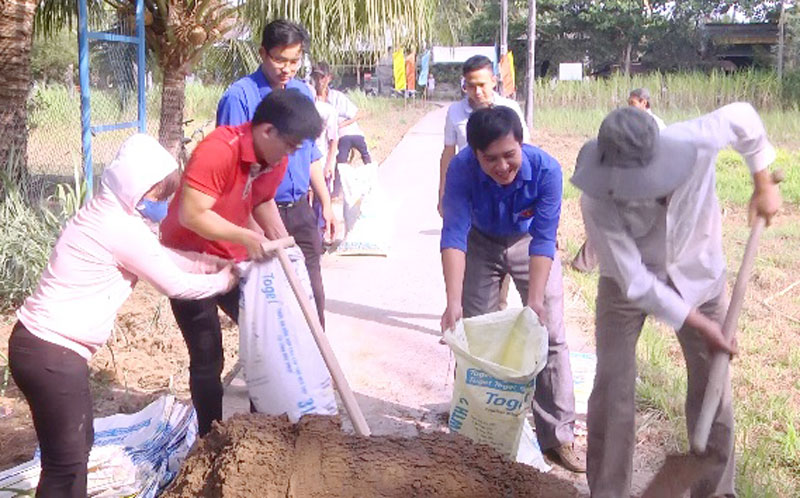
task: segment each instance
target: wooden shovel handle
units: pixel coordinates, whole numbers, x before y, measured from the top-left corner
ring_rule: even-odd
[[[284,248],[285,244],[277,244],[273,249],[277,254],[278,258],[290,285],[297,299],[317,345],[332,377],[333,381],[341,396],[344,405],[358,434],[362,436],[369,436],[371,432],[365,418],[338,362],[323,330],[316,310],[312,307],[308,296],[305,292],[296,274],[293,266]]]
[[[724,386],[724,381],[728,373],[730,356],[724,352],[715,352],[712,358],[705,392],[702,407],[697,420],[694,432],[691,436],[690,446],[693,453],[700,455],[705,453],[712,423],[715,417],[721,399]],[[733,337],[742,307],[747,284],[752,270],[760,236],[766,225],[766,220],[759,215],[755,221],[748,239],[740,268],[735,283],[726,315],[722,327],[722,333],[728,341]],[[772,175],[773,183],[780,183],[784,177],[782,170],[776,170]]]

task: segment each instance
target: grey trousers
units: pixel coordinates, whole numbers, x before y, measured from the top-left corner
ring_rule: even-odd
[[[626,298],[614,280],[607,277],[600,277],[596,305],[597,366],[593,389],[588,406],[588,433],[587,476],[592,498],[617,498],[630,496],[633,457],[635,444],[635,381],[637,376],[635,349],[646,315]],[[712,496],[734,496],[734,450],[733,413],[729,376],[709,435],[708,452],[719,460],[706,477],[691,489],[691,498],[706,498]],[[701,407],[709,370],[709,355],[705,341],[696,329],[685,326],[676,332],[686,362],[688,374],[688,390],[685,408],[688,432],[692,434]],[[721,324],[727,307],[723,290],[717,297],[699,307],[700,312]]]
[[[563,318],[563,287],[561,261],[556,253],[546,287],[544,305],[547,316],[541,317],[549,335],[549,343],[547,363],[544,369],[537,377],[533,405],[533,413],[539,445],[543,451],[570,443],[574,440],[574,389]],[[462,301],[464,317],[476,316],[499,310],[500,281],[506,274],[510,274],[523,302],[527,302],[529,279],[529,257],[528,250],[531,239],[530,235],[500,238],[488,236],[473,228],[469,233]]]

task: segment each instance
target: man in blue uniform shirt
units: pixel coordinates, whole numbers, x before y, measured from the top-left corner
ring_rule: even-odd
[[[537,378],[533,406],[538,441],[543,452],[553,461],[574,472],[585,472],[585,465],[573,452],[574,431],[574,393],[563,319],[563,292],[561,266],[556,249],[556,237],[562,201],[562,176],[560,166],[555,159],[534,146],[523,144],[523,128],[517,113],[508,107],[498,106],[475,110],[470,116],[466,130],[468,145],[451,160],[447,172],[442,203],[443,222],[441,249],[447,297],[447,307],[442,317],[442,330],[451,329],[460,318],[485,314],[499,309],[499,282],[507,274],[511,275],[524,303],[534,310],[549,332],[548,364]]]
[[[320,320],[324,327],[324,289],[321,276],[320,259],[322,252],[322,241],[317,224],[317,219],[309,203],[309,186],[321,204],[326,233],[332,240],[335,224],[328,191],[325,183],[321,154],[312,140],[304,140],[289,157],[288,169],[275,195],[277,210],[261,210],[255,213],[255,220],[269,237],[283,232],[282,227],[293,237],[303,252]],[[290,21],[279,19],[268,24],[263,31],[260,53],[262,64],[255,72],[233,83],[221,97],[217,111],[217,125],[238,125],[251,120],[256,108],[263,98],[275,88],[295,89],[314,101],[309,86],[294,78],[303,58],[304,48],[308,41],[308,35],[303,27]]]

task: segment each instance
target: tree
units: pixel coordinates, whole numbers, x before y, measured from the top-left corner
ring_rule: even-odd
[[[385,54],[389,47],[420,50],[424,44],[431,41],[432,24],[438,4],[433,0],[246,0],[243,6],[242,13],[254,33],[259,33],[268,22],[279,17],[287,18],[300,23],[308,30],[311,40],[311,55],[317,59],[324,59],[332,63],[372,64]]]
[[[0,0],[0,169],[8,174],[12,171],[26,171],[27,131],[27,98],[31,87],[30,64],[30,51],[33,35],[33,24],[37,0]]]

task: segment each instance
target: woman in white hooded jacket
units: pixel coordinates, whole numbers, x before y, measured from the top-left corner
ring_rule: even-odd
[[[85,497],[87,490],[87,463],[94,436],[88,360],[109,338],[117,311],[130,294],[140,277],[169,297],[187,299],[202,298],[229,291],[237,282],[231,266],[223,260],[206,255],[180,253],[162,246],[151,227],[166,215],[166,201],[175,192],[179,179],[176,161],[154,138],[139,133],[126,140],[112,163],[104,170],[99,193],[70,219],[55,245],[37,288],[17,312],[18,320],[9,339],[9,364],[13,379],[28,401],[41,451],[41,473],[36,496],[53,497]]]

